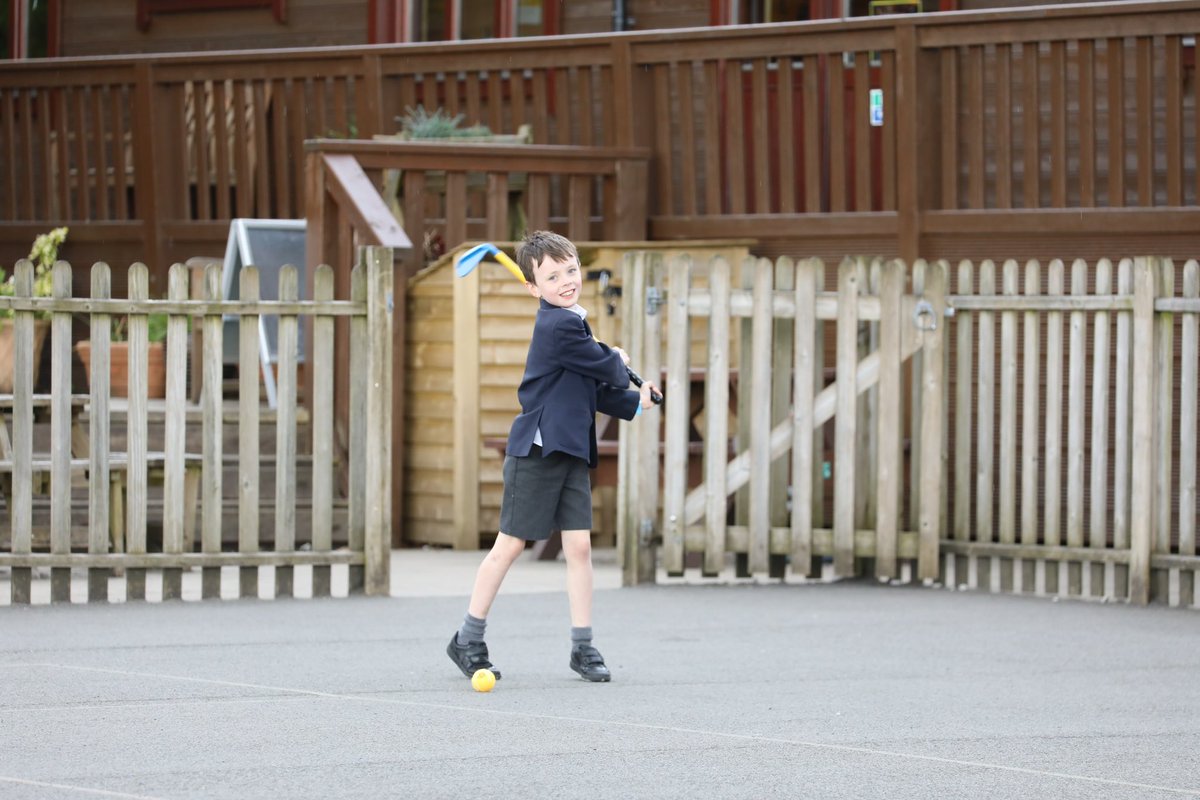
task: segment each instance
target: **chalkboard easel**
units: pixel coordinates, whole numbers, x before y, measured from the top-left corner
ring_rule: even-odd
[[[300,297],[303,301],[306,283],[305,220],[236,218],[231,221],[223,267],[222,290],[224,300],[239,300],[240,272],[244,265],[258,268],[260,279],[260,297],[264,300],[278,300],[279,271],[285,264],[297,267]],[[259,352],[268,404],[273,409],[277,404],[277,392],[273,366],[278,360],[278,318],[272,314],[259,317]],[[225,364],[237,364],[239,359],[239,316],[226,314],[223,319],[223,352]],[[297,363],[303,363],[305,350],[304,333],[301,325],[298,340]]]

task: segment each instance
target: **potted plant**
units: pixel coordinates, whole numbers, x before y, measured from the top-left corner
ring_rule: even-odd
[[[408,106],[404,115],[395,117],[401,128],[398,134],[378,134],[373,137],[377,140],[406,141],[439,141],[451,144],[468,143],[482,143],[512,145],[532,143],[532,125],[523,123],[515,134],[495,134],[485,125],[463,126],[464,114],[449,115],[442,107],[430,112],[423,106]],[[526,176],[523,172],[510,175],[509,188],[509,206],[510,238],[516,240],[522,236],[526,227],[525,211],[519,197],[526,187]],[[383,184],[381,193],[402,228],[405,224],[403,210],[403,191],[400,169],[383,170]],[[434,260],[446,250],[446,244],[439,233],[431,231],[426,234],[423,250],[426,263]],[[435,194],[445,193],[445,172],[429,171],[426,175],[426,191]],[[468,173],[468,191],[483,189],[483,177],[476,173]]]
[[[35,264],[34,297],[50,297],[52,293],[52,268],[57,258],[58,250],[67,237],[68,227],[61,227],[38,236],[35,240],[28,259]],[[13,314],[12,310],[2,309],[0,313],[0,393],[12,393],[14,386],[15,343],[14,338]],[[49,314],[38,314],[34,322],[33,385],[37,383],[42,349],[50,327]],[[15,292],[15,275],[7,275],[0,267],[0,296],[13,296]]]
[[[148,370],[147,374],[148,398],[165,398],[166,382],[166,367],[165,344],[168,317],[164,314],[149,314],[148,319]],[[128,378],[129,348],[127,338],[128,316],[113,317],[110,344],[110,396],[115,397],[128,397]],[[91,375],[91,340],[84,340],[76,343],[75,348],[87,373],[90,387]]]

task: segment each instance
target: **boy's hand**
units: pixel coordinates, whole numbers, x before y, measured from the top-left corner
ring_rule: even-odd
[[[661,391],[655,385],[647,381],[639,388],[640,398],[640,404],[643,409],[648,409],[654,406],[651,396],[652,391],[661,395]]]
[[[618,354],[622,361],[624,365],[628,366],[630,362],[630,359],[628,355],[622,348],[616,346],[612,346],[612,351]]]

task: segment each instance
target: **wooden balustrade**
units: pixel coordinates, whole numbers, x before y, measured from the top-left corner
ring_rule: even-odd
[[[12,167],[0,173],[0,252],[17,257],[47,224],[70,223],[73,242],[99,246],[110,261],[146,259],[159,292],[169,263],[220,250],[231,217],[306,217],[303,141],[323,137],[362,139],[398,130],[397,116],[408,106],[440,107],[503,133],[531,124],[534,144],[651,150],[644,228],[650,238],[738,235],[779,242],[808,242],[813,252],[863,246],[907,256],[956,256],[966,243],[1005,233],[1081,240],[1099,234],[1177,236],[1197,230],[1199,185],[1194,35],[1200,30],[1200,1],[1171,0],[711,29],[437,44],[89,59],[6,64],[0,72],[0,159]],[[549,217],[567,222],[560,201],[551,199]]]

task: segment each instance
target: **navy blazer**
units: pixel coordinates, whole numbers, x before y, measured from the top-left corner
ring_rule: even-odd
[[[608,346],[596,341],[586,321],[573,311],[553,305],[541,299],[530,344],[524,376],[518,391],[522,412],[512,423],[505,452],[514,456],[529,456],[537,429],[541,430],[543,456],[559,451],[584,459],[592,469],[598,465],[595,417],[597,411],[626,420],[633,419],[640,404],[640,392],[629,389],[629,377],[621,357]]]

